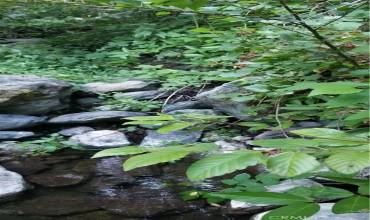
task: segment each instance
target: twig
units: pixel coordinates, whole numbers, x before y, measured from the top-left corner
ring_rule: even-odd
[[[208,81],[206,80],[203,85],[197,93],[196,95],[200,94],[204,89],[205,87],[208,83]]]
[[[167,98],[165,101],[162,106],[162,110],[163,110],[165,106],[174,95],[175,95],[180,91],[190,86],[191,85],[188,85],[183,87],[179,89],[178,89],[175,91],[169,96]]]
[[[276,101],[275,110],[276,108],[275,113],[275,120],[276,120],[281,131],[283,135],[287,138],[289,138],[289,137],[286,133],[283,128],[280,120],[279,117],[280,104],[281,98],[280,98]]]
[[[305,28],[312,33],[314,37],[327,46],[334,52],[339,56],[346,60],[352,64],[357,67],[359,67],[358,63],[353,59],[342,52],[339,48],[335,46],[324,37],[317,32],[317,30],[316,30],[303,21],[300,16],[296,13],[286,4],[284,0],[279,0],[279,1],[284,8],[299,22],[299,24]]]

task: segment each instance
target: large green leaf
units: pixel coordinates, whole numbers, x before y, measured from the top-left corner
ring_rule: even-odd
[[[204,158],[194,163],[189,167],[187,171],[187,175],[190,180],[200,180],[216,176],[224,175],[224,174],[233,172],[237,170],[245,169],[246,167],[255,165],[262,161],[262,155],[260,152],[246,151],[237,151],[237,152],[225,154],[216,155]]]
[[[304,147],[316,147],[320,146],[320,141],[313,139],[302,139],[304,138],[296,139],[288,139],[284,138],[286,139],[272,139],[256,140],[252,141],[252,144],[264,147],[278,148],[281,149],[298,149]]]
[[[361,137],[357,137],[335,129],[321,128],[309,128],[307,129],[303,129],[291,131],[289,132],[291,133],[304,136],[317,138],[326,139],[338,140],[349,141],[356,141],[360,143],[366,143],[369,141]]]
[[[271,158],[267,161],[267,167],[270,172],[279,175],[283,176],[290,177],[296,176],[310,171],[314,169],[319,166],[319,162],[313,157],[304,153],[298,152],[285,152]]]
[[[343,189],[332,187],[323,186],[311,187],[307,187],[299,186],[288,191],[287,193],[300,196],[309,197],[319,199],[323,199],[330,200],[344,198],[352,196],[354,194],[351,192]]]
[[[258,204],[281,205],[287,205],[299,203],[311,202],[314,201],[310,198],[302,197],[294,195],[286,194],[286,193],[264,192],[249,192],[246,191],[242,192],[228,192],[210,193],[208,194],[214,197],[217,197],[225,199],[235,200],[243,202]]]
[[[312,89],[308,96],[327,95],[346,94],[350,94],[360,92],[363,90],[357,88],[366,86],[366,84],[347,81],[330,82],[322,83],[308,81],[306,82],[301,82],[297,83],[291,87],[284,89],[290,91],[301,90]]]
[[[175,131],[181,130],[183,129],[191,126],[195,124],[194,123],[188,122],[176,122],[162,127],[157,130],[159,134],[164,134]]]
[[[362,170],[362,169],[370,166],[369,153],[369,152],[348,151],[344,152],[335,153],[325,160],[325,162],[328,166],[329,167],[337,172],[345,174],[353,174]]]
[[[332,209],[333,213],[339,214],[348,213],[364,212],[368,212],[370,211],[369,206],[369,198],[362,196],[353,196],[355,197],[346,198],[339,201],[334,205]]]
[[[140,121],[169,121],[174,120],[174,117],[170,115],[161,114],[157,116],[140,116],[128,117],[124,118],[127,120]]]
[[[93,155],[92,158],[96,158],[114,156],[121,156],[134,154],[138,154],[146,152],[148,152],[148,149],[144,148],[136,147],[121,147],[119,148],[115,148],[103,150]]]
[[[156,164],[161,163],[178,160],[186,156],[190,153],[189,151],[181,150],[175,150],[171,149],[173,150],[164,150],[156,151],[149,153],[132,157],[125,161],[123,165],[125,171],[128,171],[137,168]]]
[[[305,219],[313,215],[319,211],[320,209],[320,205],[316,203],[301,203],[299,204],[294,204],[275,209],[267,213],[267,214],[262,217],[262,220],[267,220],[286,219]]]

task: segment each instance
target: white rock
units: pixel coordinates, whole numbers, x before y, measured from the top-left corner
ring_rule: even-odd
[[[167,145],[173,143],[187,144],[196,142],[201,136],[202,132],[200,131],[176,131],[165,134],[159,134],[158,132],[151,130],[147,130],[147,134],[140,145],[140,146],[149,147],[158,147]]]
[[[0,166],[0,201],[6,201],[14,199],[17,196],[23,192],[28,188],[27,184],[24,180],[22,176],[14,172],[6,170],[4,167]]]
[[[297,220],[348,220],[368,220],[370,216],[369,217],[369,213],[354,213],[338,214],[334,214],[331,210],[334,203],[321,203],[320,206],[320,211],[314,215],[310,217],[306,218],[303,215],[302,218],[285,218],[283,218],[288,220],[294,219]],[[261,213],[260,213],[254,216],[252,216],[251,220],[261,220],[263,216],[267,214],[269,211]],[[278,219],[284,219],[280,218]]]
[[[121,147],[125,146],[130,145],[130,142],[129,142],[124,134],[118,131],[110,130],[99,130],[97,131],[93,131],[89,132],[79,135],[72,136],[70,139],[71,142],[74,142],[82,145],[88,148],[89,149],[102,149],[116,147]]]
[[[85,84],[81,86],[81,89],[89,92],[98,93],[119,92],[127,92],[132,91],[147,90],[147,89],[152,87],[154,83],[150,82],[143,81],[137,80],[131,80],[133,81],[115,82],[117,83],[101,82],[91,83]]]

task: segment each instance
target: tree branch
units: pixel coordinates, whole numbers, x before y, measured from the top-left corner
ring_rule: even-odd
[[[353,65],[357,67],[359,66],[357,62],[353,59],[345,54],[337,47],[330,42],[324,37],[316,30],[303,21],[298,14],[293,11],[285,2],[284,0],[279,0],[280,4],[296,19],[301,26],[305,28],[312,33],[314,37],[322,43],[329,47],[329,48],[339,56],[351,63]]]

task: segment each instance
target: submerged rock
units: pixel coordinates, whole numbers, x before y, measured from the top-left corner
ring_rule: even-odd
[[[33,132],[25,131],[0,131],[0,141],[3,140],[19,140],[28,138],[37,137],[38,135]]]
[[[70,98],[72,86],[62,81],[40,77],[27,75],[0,75],[0,113],[13,114],[20,114],[39,115],[69,107]]]
[[[2,201],[6,201],[14,199],[16,197],[28,189],[28,185],[27,184],[24,180],[22,176],[14,172],[5,169],[4,167],[0,166],[0,202]]]
[[[40,117],[24,115],[1,114],[0,114],[0,131],[3,130],[7,130],[20,129],[33,127],[41,124],[45,122],[46,122],[46,117]]]
[[[27,180],[32,183],[40,185],[46,187],[63,187],[76,185],[81,183],[87,180],[89,178],[88,177],[72,171],[67,171],[61,170],[59,171],[50,171],[39,174],[32,175],[27,177]]]
[[[155,88],[157,83],[150,82],[137,80],[133,80],[129,81],[119,82],[114,83],[104,82],[98,82],[85,84],[81,86],[81,89],[88,92],[97,93],[121,92],[129,92],[136,91],[149,90]]]
[[[198,94],[195,98],[197,101],[205,105],[211,106],[214,109],[224,113],[228,115],[233,116],[239,119],[246,119],[250,118],[248,114],[245,111],[248,107],[246,103],[242,102],[238,102],[231,99],[229,96],[235,93],[241,93],[241,88],[237,85],[242,81],[235,81],[226,83],[211,90]]]
[[[321,203],[320,206],[320,211],[315,214],[312,216],[307,218],[303,216],[299,219],[314,220],[363,220],[368,220],[370,216],[369,213],[352,213],[338,214],[334,214],[331,210],[334,204],[335,203]],[[260,220],[264,217],[263,216],[270,212],[271,211],[267,211],[256,215],[251,218],[253,220]],[[294,218],[297,219],[299,218]]]
[[[186,144],[193,143],[199,140],[203,132],[199,131],[176,131],[165,134],[160,134],[156,131],[152,130],[147,130],[147,134],[141,143],[140,146],[149,147],[157,147],[164,146],[169,144],[174,143]]]
[[[165,92],[157,90],[152,90],[148,91],[139,91],[135,92],[117,93],[112,96],[116,99],[130,98],[136,100],[148,100],[156,98],[162,98],[167,96],[168,95],[167,92]]]
[[[57,124],[70,124],[77,123],[75,124],[92,123],[108,121],[118,121],[125,117],[140,116],[147,115],[144,113],[137,112],[121,111],[98,111],[94,112],[87,112],[68,114],[55,117],[50,119],[48,123]]]
[[[118,131],[110,130],[101,130],[97,131],[92,131],[79,135],[71,136],[70,141],[74,142],[83,146],[87,147],[87,149],[97,149],[99,150],[107,148],[117,147],[121,147],[125,146],[130,145],[130,143],[124,134]]]
[[[58,132],[60,134],[64,136],[68,137],[76,135],[78,135],[92,131],[94,131],[94,129],[90,127],[84,126],[78,126],[80,127],[76,127],[65,129],[64,129]]]

